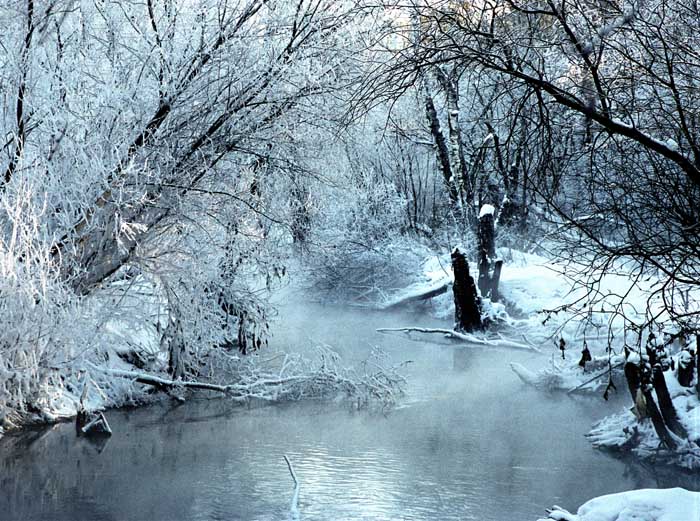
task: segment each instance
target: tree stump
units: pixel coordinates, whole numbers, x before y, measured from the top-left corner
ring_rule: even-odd
[[[481,303],[477,293],[476,286],[473,278],[469,272],[469,266],[465,255],[456,248],[451,255],[454,278],[453,291],[455,307],[455,330],[466,332],[470,332],[483,329],[483,325],[481,317]]]
[[[495,302],[499,300],[499,296],[498,287],[503,263],[502,260],[496,260],[494,207],[490,205],[484,205],[481,209],[479,217],[478,238],[479,273],[478,280],[478,285],[481,296],[485,298],[489,298]]]

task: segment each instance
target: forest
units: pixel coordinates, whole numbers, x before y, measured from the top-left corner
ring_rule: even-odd
[[[4,520],[111,520],[280,519],[349,520],[698,521],[700,513],[700,2],[685,0],[3,0],[0,5],[0,492]]]

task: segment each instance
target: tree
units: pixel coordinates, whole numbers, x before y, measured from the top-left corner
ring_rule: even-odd
[[[352,68],[353,45],[348,42],[360,33],[358,17],[344,0],[303,0],[293,3],[264,0],[187,2],[174,0],[110,3],[37,0],[13,3],[0,10],[0,24],[8,36],[0,50],[3,82],[13,94],[4,101],[3,135],[7,136],[0,192],[1,346],[4,369],[25,368],[16,373],[11,408],[21,408],[51,380],[60,381],[64,375],[56,366],[78,371],[83,359],[109,348],[110,333],[104,323],[111,317],[157,330],[171,356],[174,376],[200,371],[206,352],[235,338],[242,352],[263,346],[267,325],[264,299],[259,290],[284,272],[277,246],[290,235],[286,214],[275,205],[279,179],[294,169],[283,149],[302,143],[306,132],[322,115],[322,109],[308,102],[336,92]],[[225,305],[215,288],[226,290]],[[2,385],[10,373],[0,372]],[[144,300],[135,305],[134,293]]]
[[[652,3],[500,0],[478,4],[415,1],[409,4],[425,22],[419,47],[401,51],[376,74],[395,80],[381,94],[393,97],[414,85],[424,70],[456,64],[489,81],[497,98],[522,101],[511,105],[512,166],[503,159],[503,145],[495,145],[496,161],[507,192],[514,193],[508,185],[511,180],[527,188],[529,200],[546,206],[559,229],[560,253],[571,260],[572,274],[592,289],[586,306],[599,299],[594,290],[601,273],[622,269],[643,276],[661,274],[661,281],[651,292],[647,322],[671,319],[691,329],[697,328],[698,306],[681,296],[698,285],[699,247],[697,228],[700,221],[696,202],[700,193],[700,153],[697,96],[697,31],[692,30],[699,14],[697,6],[674,0]],[[528,165],[516,159],[526,153],[536,160]],[[660,309],[650,304],[657,296],[664,301]],[[534,137],[534,119],[541,131]],[[493,139],[502,133],[494,125]],[[529,107],[533,117],[519,107]]]

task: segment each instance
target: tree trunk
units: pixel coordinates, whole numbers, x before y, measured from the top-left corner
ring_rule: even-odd
[[[700,334],[696,334],[696,361],[695,365],[696,369],[696,393],[699,400],[700,400]]]
[[[640,388],[641,382],[637,365],[631,362],[627,362],[624,367],[624,371],[629,390],[633,401],[636,400],[637,390]]]
[[[492,212],[484,212],[483,208],[479,220],[478,236],[479,248],[479,269],[478,284],[481,296],[485,298],[492,294],[493,284],[493,280],[491,274],[492,265],[496,255],[495,250],[495,229],[494,216]],[[498,276],[500,279],[500,270]]]
[[[452,254],[452,263],[454,274],[454,279],[453,291],[455,307],[455,330],[460,331],[469,332],[483,329],[483,324],[481,318],[481,304],[476,289],[473,277],[469,274],[469,267],[465,255],[456,248]]]
[[[491,278],[490,293],[490,297],[493,302],[498,302],[500,299],[499,286],[501,273],[503,264],[503,260],[499,260],[495,262],[493,273]]]
[[[449,134],[449,154],[454,185],[462,207],[463,215],[467,225],[474,226],[476,219],[473,208],[474,190],[474,183],[469,174],[459,119],[459,71],[455,68],[448,72],[439,66],[434,69],[436,77],[445,94],[447,106],[447,118]]]
[[[459,201],[458,193],[455,182],[451,166],[449,150],[444,136],[442,132],[437,112],[432,97],[426,91],[425,98],[425,108],[431,134],[436,147],[437,158],[442,172],[444,182],[448,192],[452,205],[456,207]]]
[[[673,433],[682,438],[688,438],[687,432],[681,423],[679,419],[668,390],[663,371],[660,365],[657,364],[652,371],[652,381],[654,389],[656,393],[664,422]]]
[[[629,390],[632,397],[632,403],[634,403],[634,415],[640,420],[647,417],[647,410],[642,389],[642,377],[638,365],[633,362],[627,362],[625,365],[625,378],[627,381],[627,387]]]
[[[695,370],[695,358],[686,350],[682,350],[679,355],[678,360],[677,379],[680,385],[687,388],[691,388]]]
[[[665,444],[668,449],[673,450],[677,449],[677,443],[667,428],[663,418],[654,400],[651,390],[647,388],[644,392],[644,396],[646,400],[646,408],[652,421],[655,430],[660,440]]]

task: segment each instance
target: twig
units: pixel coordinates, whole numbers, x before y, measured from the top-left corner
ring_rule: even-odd
[[[567,391],[567,394],[570,394],[574,392],[588,384],[609,373],[613,369],[623,366],[626,362],[621,362],[607,369],[602,373],[601,373],[581,384],[576,387],[571,389]]]
[[[300,486],[296,474],[292,465],[287,455],[283,455],[285,461],[288,467],[290,473],[295,484],[294,489],[293,497],[291,502],[290,511],[290,519],[296,520],[300,518],[300,513],[298,507],[299,490]]]

